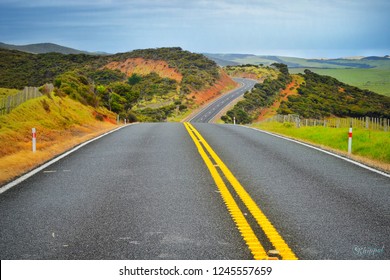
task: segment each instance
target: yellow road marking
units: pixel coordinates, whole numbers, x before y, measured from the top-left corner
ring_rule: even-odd
[[[283,259],[295,260],[298,259],[296,256],[269,220],[265,215],[260,209],[251,197],[232,173],[210,146],[198,131],[189,123],[187,123],[187,130],[191,129],[198,139],[202,141],[202,143],[208,152],[214,160],[230,183],[244,204],[248,209],[264,232],[267,237]]]
[[[199,141],[195,136],[188,123],[184,123],[185,126],[190,136],[198,149],[198,151],[204,161],[210,172],[218,188],[226,206],[230,214],[242,236],[251,252],[254,258],[259,260],[263,259],[267,259],[267,255],[265,250],[254,233],[252,229],[241,211],[238,206],[218,172],[216,168],[211,161],[204,150]]]

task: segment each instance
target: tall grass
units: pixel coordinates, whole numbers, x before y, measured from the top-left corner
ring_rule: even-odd
[[[19,92],[21,91],[17,89],[16,89],[0,88],[0,98],[10,96],[8,95],[13,95],[18,93]]]
[[[342,153],[346,153],[348,149],[348,128],[332,128],[319,126],[313,127],[304,127],[296,128],[294,124],[288,123],[264,122],[255,124],[252,126],[262,129],[284,135],[328,148],[334,149]],[[388,132],[358,128],[354,128],[353,133],[353,137],[352,154],[382,163],[381,167],[390,170],[390,133]]]
[[[0,185],[14,177],[22,174],[37,165],[41,164],[56,155],[84,141],[113,128],[114,126],[111,122],[103,121],[99,121],[96,116],[106,116],[105,120],[115,120],[115,115],[104,109],[96,109],[82,105],[82,104],[69,98],[61,98],[54,96],[50,98],[44,96],[39,98],[27,101],[16,108],[9,114],[0,116]],[[31,147],[31,128],[37,128],[37,152],[32,154]]]

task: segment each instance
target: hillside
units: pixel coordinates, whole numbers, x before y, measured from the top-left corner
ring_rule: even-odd
[[[160,77],[165,78],[172,79],[180,83],[183,78],[182,74],[175,68],[170,67],[165,61],[161,60],[157,60],[145,59],[140,57],[138,58],[129,58],[123,61],[115,61],[111,62],[103,67],[113,70],[118,70],[124,74],[129,77],[134,74],[145,76],[153,72],[158,74]]]
[[[384,96],[367,90],[363,90],[343,83],[334,78],[317,74],[309,70],[305,70],[304,74],[301,74],[305,82],[300,85],[298,89],[298,95],[288,97],[288,100],[281,103],[278,113],[285,114],[297,114],[303,117],[320,119],[331,116],[344,117],[363,117],[367,116],[381,118],[390,118],[390,97]]]
[[[307,59],[294,57],[276,56],[265,56],[249,54],[204,54],[221,66],[243,64],[271,65],[273,63],[282,63],[288,66],[291,74],[303,73],[306,68],[313,72],[323,75],[327,75],[335,78],[345,83],[385,95],[390,96],[390,56],[379,57],[375,56],[367,57],[356,57],[332,59]]]
[[[26,102],[16,108],[8,114],[0,116],[0,143],[1,147],[0,154],[0,184],[1,185],[13,177],[19,175],[76,145],[84,141],[116,127],[115,123],[116,115],[103,108],[94,108],[83,105],[79,102],[75,101],[68,97],[59,97],[51,95],[47,95]],[[31,153],[31,130],[33,127],[37,129],[37,153]]]
[[[0,54],[3,58],[0,62],[0,87],[7,88],[21,88],[25,86],[39,86],[45,83],[54,83],[56,96],[70,96],[86,105],[96,106],[104,106],[124,118],[142,121],[164,121],[169,117],[177,117],[198,106],[197,101],[206,97],[196,98],[204,93],[210,98],[219,94],[227,88],[231,88],[234,84],[215,63],[202,55],[185,51],[180,48],[160,48],[154,49],[137,50],[130,52],[104,56],[97,56],[82,54],[72,54],[66,55],[57,53],[39,54],[33,54],[12,50],[0,49]]]
[[[104,56],[97,56],[82,54],[73,54],[65,55],[57,53],[39,54],[33,54],[12,50],[0,49],[0,55],[2,58],[0,62],[0,87],[9,88],[21,88],[25,86],[39,86],[44,83],[53,82],[55,77],[70,70],[85,68],[96,70],[106,67],[112,69],[116,69],[121,70],[122,63],[129,63],[129,59],[134,59],[141,58],[149,61],[164,61],[170,68],[175,69],[183,76],[181,83],[181,89],[184,93],[188,93],[194,90],[199,90],[212,85],[219,77],[219,71],[216,63],[208,59],[202,55],[184,51],[180,48],[166,48],[137,50],[130,52]],[[118,67],[113,67],[116,62]]]
[[[220,78],[211,86],[202,90],[193,92],[188,95],[187,100],[193,101],[196,105],[202,105],[212,100],[225,92],[233,89],[237,87],[237,83],[230,78],[221,68],[220,71]]]
[[[124,61],[130,58],[140,58],[151,60],[161,60],[166,62],[171,68],[175,68],[182,74],[183,78],[180,85],[182,93],[189,93],[194,90],[200,90],[213,85],[215,81],[219,78],[219,70],[217,64],[203,55],[189,52],[190,51],[185,51],[178,47],[174,48],[165,48],[151,49],[135,50],[131,52],[115,54],[111,56],[107,56],[108,62],[115,61]]]
[[[247,124],[258,118],[262,110],[271,106],[277,99],[282,89],[284,89],[291,81],[287,66],[283,64],[278,64],[276,63],[271,65],[272,67],[272,72],[267,65],[267,67],[254,66],[235,67],[233,68],[242,71],[247,68],[250,72],[249,74],[255,70],[261,73],[267,73],[263,82],[261,83],[257,83],[252,90],[245,93],[244,96],[244,100],[240,101],[230,110],[223,116],[220,118],[227,123],[233,123],[234,119],[239,124]]]
[[[307,69],[315,73],[322,75],[330,76],[335,78],[340,81],[357,87],[375,92],[383,95],[390,96],[390,65],[388,66],[384,65],[373,68],[363,69],[359,68],[331,69],[309,68],[296,68],[290,69],[290,73],[304,73],[304,70]]]
[[[286,65],[282,64],[273,64],[279,72],[277,78],[271,77],[265,80],[263,84],[257,84],[251,92],[247,92],[244,96],[244,100],[240,102],[221,119],[230,124],[234,117],[238,123],[249,123],[257,119],[263,120],[270,112],[270,107],[275,112],[282,114],[297,114],[303,117],[321,119],[332,116],[343,117],[368,117],[390,118],[390,98],[367,90],[363,90],[353,86],[343,83],[332,77],[319,75],[306,69],[304,74],[290,76]],[[246,66],[236,67],[226,67],[226,68],[248,70],[250,75],[253,71],[253,67]],[[257,66],[258,69],[266,69],[266,67]]]
[[[95,68],[99,67],[100,57],[83,54],[72,54],[66,55],[57,53],[39,54],[33,54],[14,50],[0,49],[0,87],[7,88],[16,88],[20,89],[26,86],[40,86],[46,83],[52,83],[55,77],[65,72],[97,63],[97,66],[92,66]]]
[[[224,69],[230,76],[235,77],[246,78],[256,80],[261,83],[262,82],[266,79],[276,79],[278,75],[278,70],[272,67],[267,66],[263,67],[258,65],[254,65],[246,64],[247,65],[228,66],[224,67]]]

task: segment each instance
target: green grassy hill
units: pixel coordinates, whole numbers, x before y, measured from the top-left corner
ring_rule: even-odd
[[[289,96],[287,101],[283,101],[280,106],[278,113],[285,114],[297,114],[303,117],[320,119],[331,116],[344,117],[363,117],[367,116],[374,117],[390,118],[390,97],[384,96],[367,90],[363,90],[353,86],[343,83],[332,77],[317,74],[309,70],[305,70],[304,74],[301,74],[305,81],[298,89],[299,95],[293,96]]]
[[[380,67],[376,68],[363,69],[359,68],[335,69],[305,68],[296,68],[290,69],[290,73],[303,73],[305,69],[308,69],[313,72],[321,75],[325,75],[333,77],[345,83],[358,87],[362,89],[366,89],[383,95],[390,96],[390,67]]]

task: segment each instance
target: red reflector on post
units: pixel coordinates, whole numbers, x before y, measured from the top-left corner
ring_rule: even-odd
[[[35,152],[36,152],[36,128],[32,128],[32,151]]]

